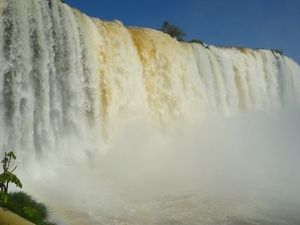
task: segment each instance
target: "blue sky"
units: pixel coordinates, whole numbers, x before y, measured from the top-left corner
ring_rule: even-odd
[[[76,0],[64,0],[69,5],[76,8],[87,15],[101,19],[111,21],[116,19],[122,22],[126,26],[130,26],[147,27],[155,29],[159,29],[165,20],[179,27],[188,35],[184,40],[199,39],[209,45],[275,49],[282,50],[284,54],[300,64],[300,0],[94,0],[90,1]]]

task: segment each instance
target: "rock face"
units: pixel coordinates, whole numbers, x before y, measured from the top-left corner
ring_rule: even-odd
[[[34,224],[17,215],[10,211],[6,209],[1,207],[0,210],[0,225],[34,225]]]

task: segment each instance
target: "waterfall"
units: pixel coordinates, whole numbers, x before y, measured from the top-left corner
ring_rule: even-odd
[[[80,163],[92,160],[115,146],[121,148],[127,144],[134,149],[136,146],[134,138],[146,139],[145,143],[156,138],[162,143],[158,149],[171,145],[166,134],[170,131],[174,136],[179,135],[183,124],[192,124],[205,127],[213,114],[217,117],[213,121],[231,121],[251,114],[270,113],[292,106],[300,106],[300,67],[296,62],[276,51],[261,49],[209,46],[196,43],[180,42],[159,31],[146,28],[126,27],[119,21],[108,22],[86,16],[75,9],[55,0],[0,0],[0,127],[1,152],[13,150],[21,158],[25,169],[32,172],[28,163],[46,158],[49,164],[48,171],[52,175],[61,170],[51,168],[52,162],[70,165],[72,160]],[[132,163],[126,154],[112,151],[112,157],[119,154],[128,164]],[[121,133],[126,142],[118,142],[116,137]],[[141,123],[145,130],[140,132],[135,125]],[[137,136],[123,134],[129,129]],[[44,173],[35,169],[37,179]],[[154,172],[147,169],[149,177],[155,177]],[[142,144],[136,148],[148,148],[146,144]],[[142,156],[138,160],[146,162]],[[152,137],[146,138],[150,131]],[[141,154],[134,151],[129,154]],[[108,166],[112,174],[114,170]],[[150,155],[146,155],[154,162]],[[159,136],[156,132],[164,134]]]
[[[168,124],[179,120],[193,118],[206,113],[207,108],[213,108],[225,115],[236,115],[251,110],[272,110],[280,108],[284,103],[299,104],[299,90],[300,68],[293,60],[269,50],[255,50],[244,48],[228,48],[178,42],[162,32],[144,28],[124,27],[120,21],[109,22],[87,17],[76,10],[55,1],[1,1],[1,75],[1,126],[5,128],[2,137],[4,149],[27,149],[34,152],[53,150],[58,146],[62,136],[73,133],[86,139],[86,130],[97,129],[105,142],[110,137],[122,119],[142,116],[149,117],[152,122],[159,124]]]

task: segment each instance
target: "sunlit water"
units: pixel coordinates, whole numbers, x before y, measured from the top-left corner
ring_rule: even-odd
[[[103,224],[239,224],[300,224],[300,153],[299,149],[300,119],[300,68],[293,60],[274,51],[206,46],[178,42],[162,32],[144,28],[124,27],[120,21],[108,22],[88,17],[56,0],[33,0],[29,1],[9,0],[0,0],[0,75],[0,124],[1,152],[14,150],[18,158],[18,175],[23,182],[25,190],[47,204],[51,212],[50,219],[62,225]]]

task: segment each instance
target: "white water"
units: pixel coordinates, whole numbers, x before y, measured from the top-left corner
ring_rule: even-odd
[[[299,106],[300,100],[300,67],[292,60],[273,51],[239,48],[205,47],[199,44],[181,43],[158,31],[143,28],[125,27],[119,21],[107,22],[90,18],[71,8],[55,1],[37,0],[0,0],[0,64],[0,126],[1,152],[14,150],[18,158],[18,174],[24,185],[24,190],[30,192],[49,205],[52,212],[51,219],[61,224],[281,224],[299,224],[300,200],[298,193],[300,186],[299,150],[300,134]]]

